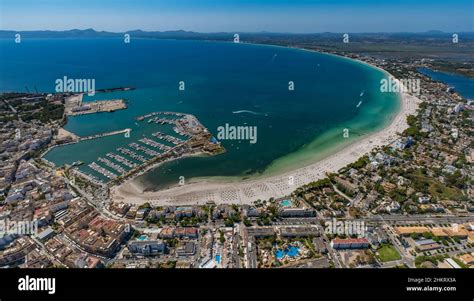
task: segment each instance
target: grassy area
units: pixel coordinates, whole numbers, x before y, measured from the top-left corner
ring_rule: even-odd
[[[437,181],[432,181],[428,189],[431,195],[436,196],[440,199],[450,199],[457,200],[461,199],[463,195],[461,190],[455,187],[449,187]]]
[[[397,250],[395,249],[393,245],[388,244],[384,244],[377,250],[379,259],[383,262],[387,262],[401,259],[401,257]]]
[[[440,262],[447,258],[449,258],[449,256],[445,254],[446,255],[423,256],[425,255],[419,256],[418,255],[415,259],[415,266],[418,268],[420,268],[423,263],[427,261],[429,261],[436,265]]]
[[[436,179],[428,176],[424,174],[418,169],[416,172],[405,175],[412,181],[412,185],[416,190],[424,193],[428,193],[436,199],[444,199],[461,200],[463,197],[462,191],[458,188],[454,186],[447,186],[443,184]]]

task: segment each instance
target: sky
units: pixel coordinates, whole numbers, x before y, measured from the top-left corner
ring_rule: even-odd
[[[263,31],[301,33],[337,32],[421,32],[431,30],[439,30],[447,32],[473,31],[474,7],[474,0],[328,0],[153,0],[0,0],[0,30],[47,30],[92,29],[119,32],[138,29],[149,31],[184,30],[202,32],[258,32]]]

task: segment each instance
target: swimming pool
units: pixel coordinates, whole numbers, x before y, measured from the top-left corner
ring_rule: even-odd
[[[220,264],[220,258],[221,260],[220,255],[221,254],[217,254],[215,257],[216,263],[219,264]]]
[[[286,200],[282,200],[280,203],[281,206],[284,207],[288,207],[292,206],[292,200],[290,199],[285,199]]]
[[[278,249],[275,254],[277,259],[280,260],[281,260],[286,256],[293,258],[297,256],[299,252],[299,248],[295,246],[289,245],[291,246],[288,246],[284,249]]]
[[[146,235],[141,235],[141,236],[137,238],[137,240],[142,241],[146,241],[148,238],[148,236]]]

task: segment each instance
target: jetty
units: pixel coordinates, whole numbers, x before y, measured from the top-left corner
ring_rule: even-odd
[[[160,154],[160,153],[153,150],[149,149],[134,142],[133,142],[128,145],[129,146],[134,149],[138,151],[141,151],[147,155],[152,157],[157,156]]]
[[[167,124],[176,124],[177,121],[176,120],[163,118],[157,117],[155,117],[148,120],[148,123],[157,123],[162,125]]]
[[[134,159],[143,163],[147,161],[148,160],[141,155],[139,155],[129,149],[125,148],[117,148],[117,151],[121,152],[122,154],[127,155]]]
[[[100,157],[99,156],[98,161],[103,163],[110,168],[116,171],[121,174],[125,173],[125,169],[118,165],[105,158]]]
[[[137,166],[137,164],[130,161],[122,156],[112,153],[107,153],[106,156],[130,168],[133,168]]]
[[[105,93],[119,91],[126,91],[135,90],[135,88],[133,87],[114,87],[116,88],[112,88],[100,89],[94,91],[97,93]]]
[[[165,145],[157,142],[151,139],[147,138],[143,138],[138,141],[149,146],[160,149],[161,151],[165,151],[165,152],[171,149],[171,147]]]
[[[185,115],[186,114],[182,113],[167,111],[163,111],[161,112],[154,112],[139,116],[135,118],[138,121],[142,121],[149,118],[154,117],[161,115],[170,116],[174,116],[178,118],[185,116]]]
[[[166,141],[175,145],[178,145],[186,141],[170,135],[169,135],[162,133],[158,131],[159,132],[152,133],[152,136],[162,140]]]
[[[127,128],[128,129],[125,129],[109,132],[92,135],[79,138],[79,141],[82,141],[96,139],[114,135],[123,134],[131,132],[131,129]]]
[[[88,165],[88,166],[95,171],[110,179],[114,179],[118,176],[114,173],[102,167],[95,162],[93,162]]]

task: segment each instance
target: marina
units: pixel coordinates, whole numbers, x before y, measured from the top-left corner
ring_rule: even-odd
[[[118,165],[105,158],[100,157],[99,156],[98,161],[103,163],[107,166],[121,174],[125,173],[125,169],[124,169]]]
[[[126,148],[118,148],[117,151],[121,152],[121,153],[129,156],[134,159],[143,163],[145,163],[147,161],[143,156],[139,155],[138,155],[134,152]]]
[[[203,125],[194,116],[186,114],[173,112],[154,112],[134,118],[150,129],[136,138],[129,137],[132,130],[129,128],[81,137],[72,143],[83,143],[95,139],[112,138],[117,135],[124,134],[123,138],[117,138],[121,145],[114,149],[96,157],[93,161],[86,164],[71,164],[71,168],[103,184],[109,184],[113,179],[115,184],[117,180],[121,181],[142,173],[146,170],[158,164],[192,154],[199,153],[218,154],[224,150]],[[166,131],[180,133],[175,136],[164,132],[161,127],[173,126]],[[159,127],[159,132],[154,128]]]
[[[159,132],[156,132],[151,135],[157,138],[168,142],[172,143],[176,145],[180,144],[184,142],[184,140]]]
[[[165,151],[165,152],[171,149],[171,147],[169,147],[163,144],[157,142],[148,138],[143,138],[139,140],[139,141],[149,146],[160,149],[161,151]]]
[[[146,147],[140,145],[134,142],[133,142],[129,144],[130,147],[138,151],[141,151],[147,155],[152,157],[154,156],[158,156],[160,153],[156,151],[150,149]]]
[[[111,172],[97,164],[98,163],[93,162],[88,165],[89,167],[97,172],[102,175],[108,178],[109,179],[114,179],[118,176],[117,175]]]
[[[106,156],[115,160],[130,168],[133,168],[137,166],[137,164],[132,162],[125,158],[119,155],[112,153],[107,153]]]

